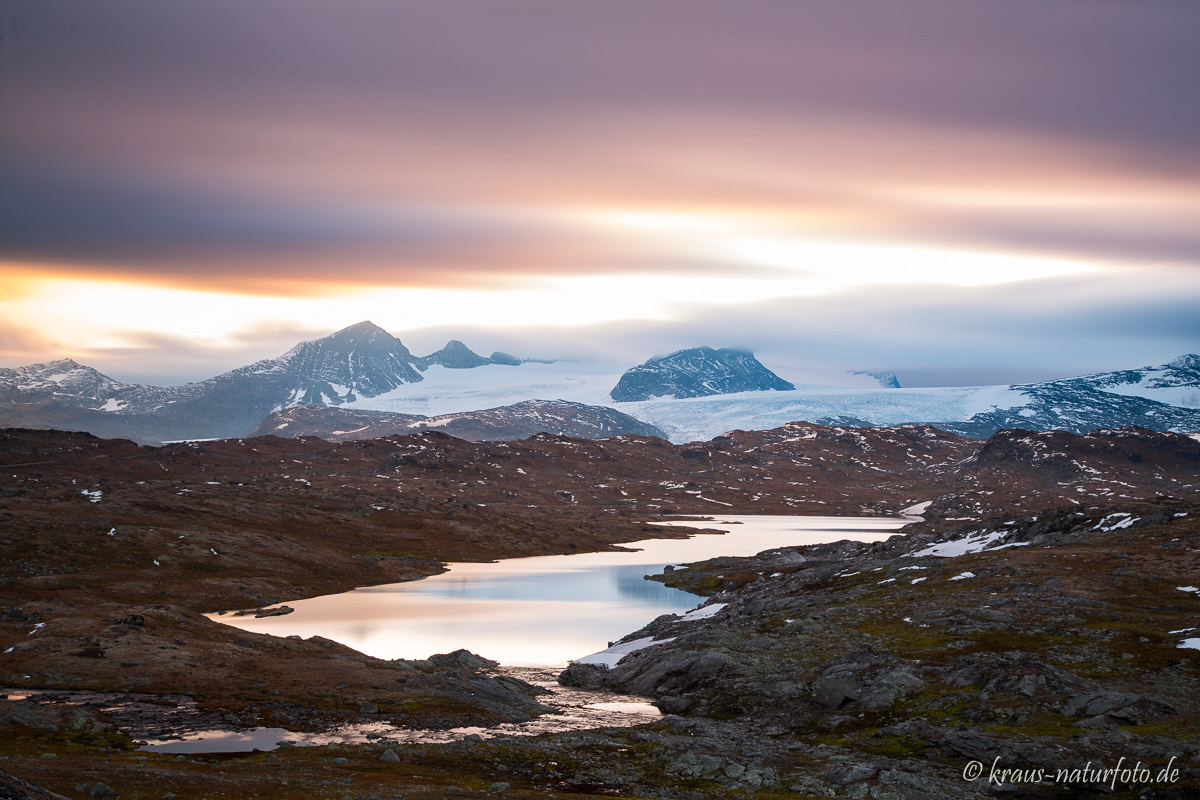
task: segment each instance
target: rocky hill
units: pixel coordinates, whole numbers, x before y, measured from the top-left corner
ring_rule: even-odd
[[[562,401],[531,400],[499,408],[442,415],[433,417],[310,405],[293,406],[271,414],[249,436],[272,435],[286,437],[316,436],[332,441],[349,441],[431,430],[443,432],[468,441],[506,441],[526,438],[540,432],[591,439],[628,434],[666,438],[659,429],[610,408]]]
[[[494,363],[503,363],[507,365],[512,365],[510,361],[496,362],[475,353],[460,340],[450,340],[443,348],[427,356],[423,357],[420,361],[422,369],[428,368],[428,366],[437,365],[453,369],[469,369]]]
[[[998,792],[1023,797],[1048,797],[1047,784],[1086,797],[1120,787],[1081,772],[1086,763],[1112,770],[1122,757],[1155,766],[1151,778],[1126,776],[1129,797],[1191,797],[1199,787],[1200,643],[1195,637],[1195,578],[1200,572],[1200,506],[1184,501],[1133,502],[989,520],[952,529],[920,529],[872,545],[852,542],[774,550],[752,558],[722,558],[674,569],[654,579],[714,598],[710,605],[684,617],[668,615],[624,638],[612,651],[633,651],[611,668],[577,662],[561,676],[568,684],[612,688],[654,698],[664,711],[700,719],[690,729],[695,757],[674,762],[697,779],[737,787],[721,769],[732,754],[716,742],[739,735],[760,742],[761,754],[742,767],[781,787],[814,797],[909,797],[938,800]],[[1174,760],[1181,770],[1157,782],[1153,775]],[[1013,770],[996,779],[992,767]]]
[[[749,391],[792,390],[795,386],[780,378],[761,364],[750,352],[730,349],[715,350],[710,347],[696,347],[652,358],[624,373],[609,395],[616,402],[632,402],[664,397],[689,398]]]

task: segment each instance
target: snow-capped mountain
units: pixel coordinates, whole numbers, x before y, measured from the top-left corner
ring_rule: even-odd
[[[277,358],[259,361],[200,382],[173,387],[125,384],[67,359],[0,371],[0,427],[53,428],[152,442],[245,436],[273,413],[303,405],[406,414],[411,419],[453,416],[463,436],[524,435],[528,425],[586,436],[588,430],[634,432],[625,417],[608,420],[595,409],[604,406],[660,430],[673,442],[706,440],[731,430],[764,430],[799,421],[848,427],[926,424],[980,439],[1002,429],[1087,431],[1133,425],[1159,431],[1200,432],[1200,356],[1189,354],[1162,365],[1028,384],[964,387],[897,388],[894,374],[849,375],[854,386],[792,385],[744,352],[697,347],[654,359],[621,374],[621,366],[596,362],[522,360],[499,352],[486,360],[456,340],[426,359],[414,356],[400,340],[367,321],[299,345]],[[363,425],[323,419],[312,428],[339,437]],[[592,409],[568,424],[563,420],[577,404]],[[540,397],[565,402],[563,408],[550,409]]]
[[[149,442],[183,439],[219,438],[245,435],[273,411],[299,404],[338,405],[376,396],[424,379],[419,369],[429,369],[424,360],[414,356],[400,340],[366,320],[319,339],[303,342],[277,358],[265,359],[198,382],[172,388],[121,383],[70,359],[0,371],[0,423],[6,426],[84,430],[100,436],[129,438]]]
[[[1194,408],[1200,408],[1200,355],[1189,354],[1178,357],[1166,365],[1107,373],[1055,382],[1069,386],[1082,385],[1112,394],[1141,397],[1170,405]]]
[[[778,390],[787,391],[796,388],[766,368],[750,352],[731,349],[719,349],[703,346],[677,351],[665,356],[654,357],[624,373],[609,395],[616,402],[633,402],[665,397],[678,398],[700,397],[750,391]]]
[[[616,405],[625,412],[661,427],[673,441],[703,440],[732,429],[759,430],[772,428],[797,420],[844,426],[884,426],[921,423],[975,438],[986,438],[999,430],[1018,428],[1037,431],[1065,430],[1083,434],[1096,429],[1137,426],[1159,431],[1200,432],[1200,356],[1186,354],[1167,365],[1036,383],[975,387],[948,387],[873,389],[802,385],[794,391],[780,394],[752,392],[682,399],[657,399]]]
[[[286,374],[297,383],[288,402],[311,403],[326,405],[382,394],[403,384],[422,381],[422,376],[413,365],[420,362],[399,339],[369,321],[363,321],[319,339],[302,342],[278,358],[261,361],[227,374]]]
[[[114,380],[92,368],[82,365],[70,359],[62,359],[41,364],[35,364],[12,369],[0,368],[0,399],[6,402],[30,402],[55,398],[60,398],[82,407],[95,407],[107,404],[109,408],[100,410],[118,410],[123,404],[115,396],[127,386]]]

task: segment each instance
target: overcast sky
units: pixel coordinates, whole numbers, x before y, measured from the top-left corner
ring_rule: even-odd
[[[631,365],[651,355],[698,344],[746,347],[790,379],[829,369],[891,369],[910,386],[1024,381],[1154,363],[1200,349],[1200,3],[1105,0],[344,0],[8,1],[0,39],[0,367],[70,356],[123,380],[166,383],[203,378],[368,318],[425,354],[453,335],[485,354],[496,348],[532,357],[600,356]]]

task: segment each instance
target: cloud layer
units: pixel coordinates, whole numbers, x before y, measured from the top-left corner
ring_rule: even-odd
[[[633,351],[670,349],[702,334],[711,343],[771,349],[827,331],[826,354],[895,369],[902,341],[920,381],[1049,370],[1052,352],[1069,348],[1081,362],[1197,348],[1195,327],[1178,309],[1200,296],[1200,105],[1193,102],[1200,6],[1182,4],[850,0],[829,3],[788,0],[565,3],[548,0],[323,3],[310,0],[187,3],[15,1],[0,42],[0,301],[7,315],[3,357],[16,364],[58,343],[80,355],[138,354],[139,375],[178,374],[185,339],[199,365],[235,356],[248,329],[320,331],[357,321],[370,296],[429,311],[375,320],[396,331],[486,323],[495,337],[524,339],[514,324],[554,327],[561,342],[564,315]],[[131,287],[105,316],[74,300],[103,284]],[[156,303],[213,318],[210,328],[170,329]],[[518,320],[489,317],[480,291],[512,304]],[[244,320],[214,312],[225,294],[246,298]],[[589,297],[607,305],[605,315],[586,309]]]

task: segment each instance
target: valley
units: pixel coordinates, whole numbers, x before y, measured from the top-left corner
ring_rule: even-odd
[[[10,429],[0,434],[0,506],[4,619],[0,630],[6,770],[71,798],[91,793],[90,776],[128,797],[159,797],[168,784],[177,797],[285,796],[298,785],[307,797],[468,797],[505,783],[507,795],[535,797],[601,792],[635,796],[962,796],[952,774],[978,753],[1050,763],[1050,755],[1161,754],[1174,749],[1193,781],[1195,651],[1179,647],[1196,596],[1174,588],[1195,585],[1200,440],[1137,428],[1089,433],[1005,431],[981,441],[925,427],[853,428],[794,423],[766,431],[738,431],[684,446],[634,434],[593,440],[543,434],[508,442],[467,442],[435,431],[348,442],[267,436],[151,447],[84,434]],[[927,518],[884,543],[824,545],[677,569],[661,578],[723,605],[677,636],[670,616],[626,637],[675,639],[640,651],[607,673],[572,666],[563,681],[649,695],[668,716],[648,726],[434,745],[372,742],[220,757],[154,755],[138,750],[99,713],[37,703],[40,688],[123,692],[175,705],[183,698],[235,728],[280,727],[303,733],[370,721],[430,730],[515,723],[547,713],[539,689],[466,652],[408,661],[373,658],[320,636],[281,638],[220,625],[203,614],[257,607],[438,573],[447,562],[604,550],[644,538],[684,536],[688,529],[655,523],[743,513],[889,516],[918,504]],[[987,682],[1034,674],[1028,710],[996,711]],[[906,555],[957,540],[963,556]],[[1076,720],[1099,695],[1122,700]],[[1013,601],[980,616],[992,591]],[[968,745],[948,734],[964,726],[978,729]],[[836,703],[826,699],[825,683],[848,690]],[[1051,588],[1059,616],[1045,614]],[[378,759],[389,750],[402,767]],[[949,581],[969,571],[979,580]]]

